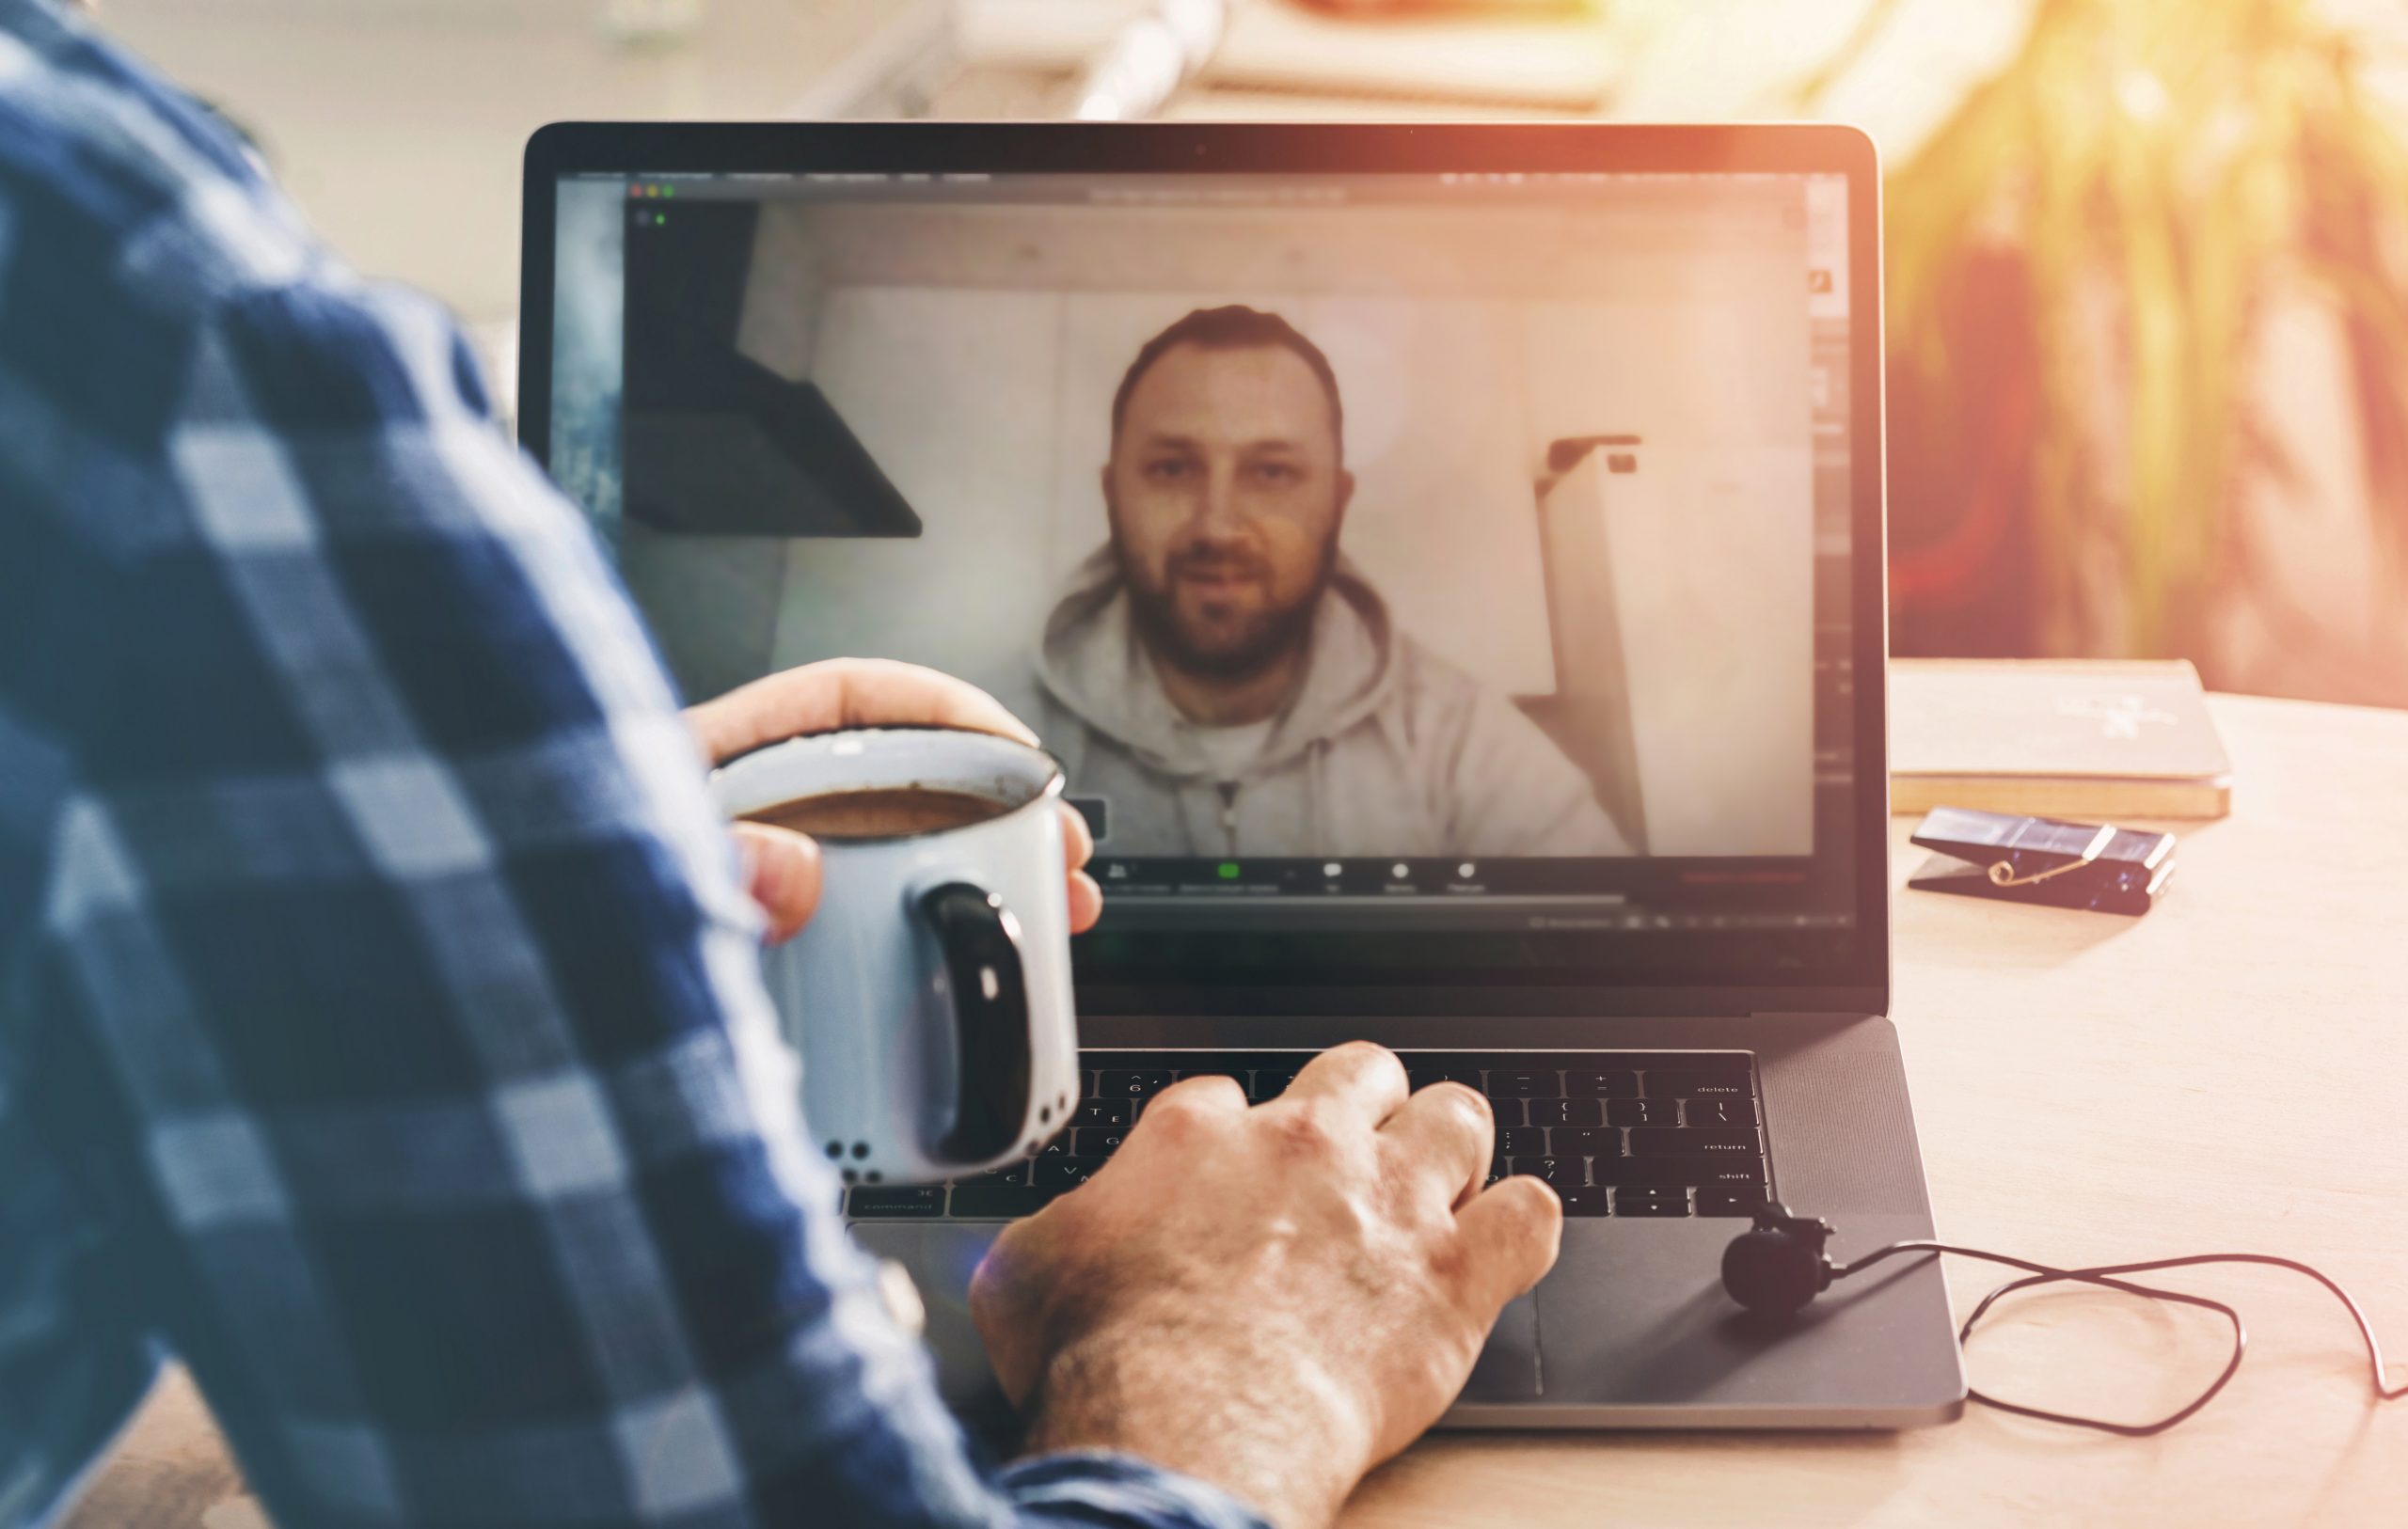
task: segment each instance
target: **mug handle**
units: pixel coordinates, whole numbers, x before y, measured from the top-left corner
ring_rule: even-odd
[[[916,906],[936,935],[950,982],[956,1041],[958,1095],[953,1127],[935,1147],[941,1159],[962,1164],[990,1160],[1010,1150],[1025,1125],[1032,1096],[1032,1031],[1019,922],[999,895],[967,881],[952,881],[921,893]]]

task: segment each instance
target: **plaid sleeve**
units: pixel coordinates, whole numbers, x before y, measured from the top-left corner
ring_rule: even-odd
[[[76,1207],[42,1201],[34,1234],[88,1253],[108,1287],[80,1294],[72,1319],[93,1343],[159,1340],[189,1362],[276,1518],[290,1525],[1254,1524],[1220,1491],[1120,1457],[1064,1457],[984,1474],[936,1398],[925,1352],[891,1321],[798,1118],[797,1073],[758,980],[757,924],[658,664],[582,523],[495,430],[463,344],[431,305],[356,283],[315,256],[183,310],[124,289],[128,271],[240,221],[227,181],[164,184],[115,247],[90,240],[92,218],[0,221],[0,304],[32,291],[47,305],[0,313],[0,384],[24,428],[0,433],[0,544],[56,559],[0,583],[67,591],[0,622],[11,638],[75,644],[39,677],[55,718],[23,1016],[0,1032],[0,1084],[15,1074],[32,1110],[0,1109],[0,1152],[43,1151]]]

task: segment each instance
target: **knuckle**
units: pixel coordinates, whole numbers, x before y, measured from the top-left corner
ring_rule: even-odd
[[[1434,1102],[1457,1112],[1459,1116],[1483,1132],[1494,1133],[1494,1111],[1491,1102],[1482,1095],[1458,1080],[1443,1080],[1423,1091],[1433,1096]]]
[[[1196,1128],[1204,1123],[1211,1113],[1210,1096],[1216,1080],[1199,1078],[1180,1080],[1148,1100],[1138,1117],[1139,1126],[1158,1123],[1163,1127],[1183,1130]]]
[[[1202,1105],[1213,1093],[1236,1087],[1234,1080],[1216,1074],[1180,1079],[1156,1096],[1150,1108],[1158,1107],[1164,1101],[1177,1100],[1182,1109]]]
[[[1132,1136],[1141,1133],[1149,1137],[1184,1137],[1198,1127],[1200,1113],[1194,1095],[1181,1093],[1175,1087],[1147,1101],[1136,1118]]]
[[[1387,1047],[1367,1040],[1357,1039],[1342,1043],[1331,1048],[1328,1054],[1343,1060],[1352,1066],[1374,1070],[1393,1070],[1402,1075],[1403,1071],[1402,1061]]]
[[[1318,1102],[1299,1100],[1271,1115],[1268,1122],[1280,1146],[1295,1156],[1321,1157],[1332,1154],[1338,1145],[1338,1128],[1333,1115]]]

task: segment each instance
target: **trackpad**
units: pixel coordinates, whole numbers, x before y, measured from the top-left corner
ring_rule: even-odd
[[[1458,1401],[1462,1403],[1499,1403],[1527,1401],[1541,1395],[1541,1377],[1539,1365],[1537,1305],[1533,1295],[1525,1295],[1506,1306],[1477,1361]]]

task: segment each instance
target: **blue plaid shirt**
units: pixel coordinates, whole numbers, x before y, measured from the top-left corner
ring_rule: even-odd
[[[704,794],[700,763],[644,635],[580,520],[499,433],[468,352],[431,304],[360,282],[327,256],[208,115],[42,0],[0,0],[0,1526],[52,1514],[173,1352],[194,1371],[270,1510],[287,1525],[1252,1524],[1224,1493],[1121,1457],[1069,1455],[981,1472],[837,1218],[832,1172],[804,1146],[795,1077],[757,975],[758,922]]]

